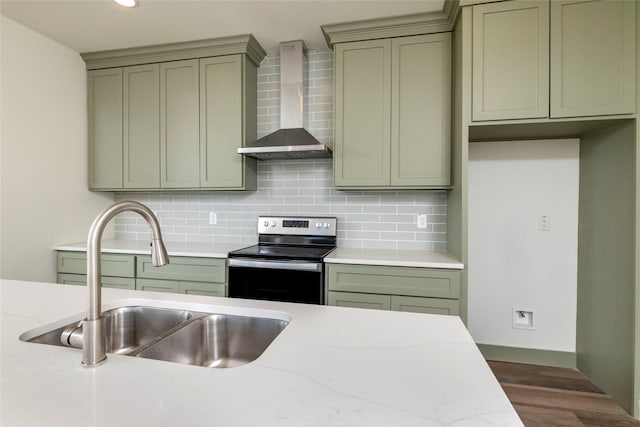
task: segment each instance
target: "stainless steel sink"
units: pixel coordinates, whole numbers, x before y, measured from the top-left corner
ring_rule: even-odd
[[[194,313],[190,311],[140,306],[126,306],[104,312],[106,332],[106,349],[107,353],[130,354],[150,343],[154,340],[194,317]],[[82,331],[79,321],[69,324],[28,340],[30,342],[62,346],[70,346],[60,338],[66,330],[70,331],[77,326],[76,333]],[[75,346],[81,347],[81,340],[80,344]]]
[[[161,360],[208,367],[226,368],[244,365],[257,359],[288,324],[286,321],[267,318],[216,314],[212,314],[193,321],[159,341],[138,353],[139,357]]]
[[[106,352],[130,356],[208,367],[226,368],[238,366],[251,362],[258,358],[288,324],[289,321],[265,317],[219,314],[144,306],[126,306],[109,310],[104,313],[106,328]],[[81,322],[75,321],[31,338],[23,338],[32,335],[28,332],[21,336],[22,341],[60,346],[82,347]]]

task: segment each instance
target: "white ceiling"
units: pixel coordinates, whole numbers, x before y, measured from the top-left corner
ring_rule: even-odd
[[[87,52],[201,39],[251,33],[269,54],[278,53],[278,43],[284,41],[302,39],[309,49],[327,49],[320,27],[321,25],[442,10],[444,0],[227,0],[140,0],[137,7],[129,9],[120,6],[111,0],[0,0],[0,13],[80,53]]]

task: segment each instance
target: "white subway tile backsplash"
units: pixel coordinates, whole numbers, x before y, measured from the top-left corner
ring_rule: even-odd
[[[338,243],[341,247],[395,249],[446,249],[446,194],[444,190],[424,191],[338,191],[333,188],[332,160],[258,161],[258,190],[254,192],[180,192],[116,193],[116,200],[136,200],[146,204],[158,215],[166,241],[186,242],[254,244],[257,239],[257,217],[262,214],[334,216],[338,218]],[[333,55],[331,51],[308,51],[308,93],[304,103],[308,105],[308,131],[324,143],[333,146]],[[278,56],[268,56],[263,61],[258,73],[258,137],[264,136],[278,129],[280,122],[279,92],[280,88],[280,65]],[[115,233],[117,238],[130,239],[147,239],[151,236],[143,219],[132,213],[124,213],[115,217]],[[416,216],[421,213],[429,215],[427,229],[416,229]],[[209,212],[217,212],[217,225],[209,225]]]

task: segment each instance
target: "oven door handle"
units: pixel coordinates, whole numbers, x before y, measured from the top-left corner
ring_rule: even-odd
[[[265,268],[270,269],[278,269],[302,271],[318,272],[322,272],[322,263],[297,262],[293,261],[261,261],[233,258],[229,258],[229,267]]]

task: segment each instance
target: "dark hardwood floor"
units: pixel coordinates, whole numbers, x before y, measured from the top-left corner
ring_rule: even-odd
[[[613,427],[640,426],[640,422],[632,417],[620,406],[591,382],[588,378],[576,370],[535,365],[488,361],[490,367],[526,427],[567,427],[600,426]]]

